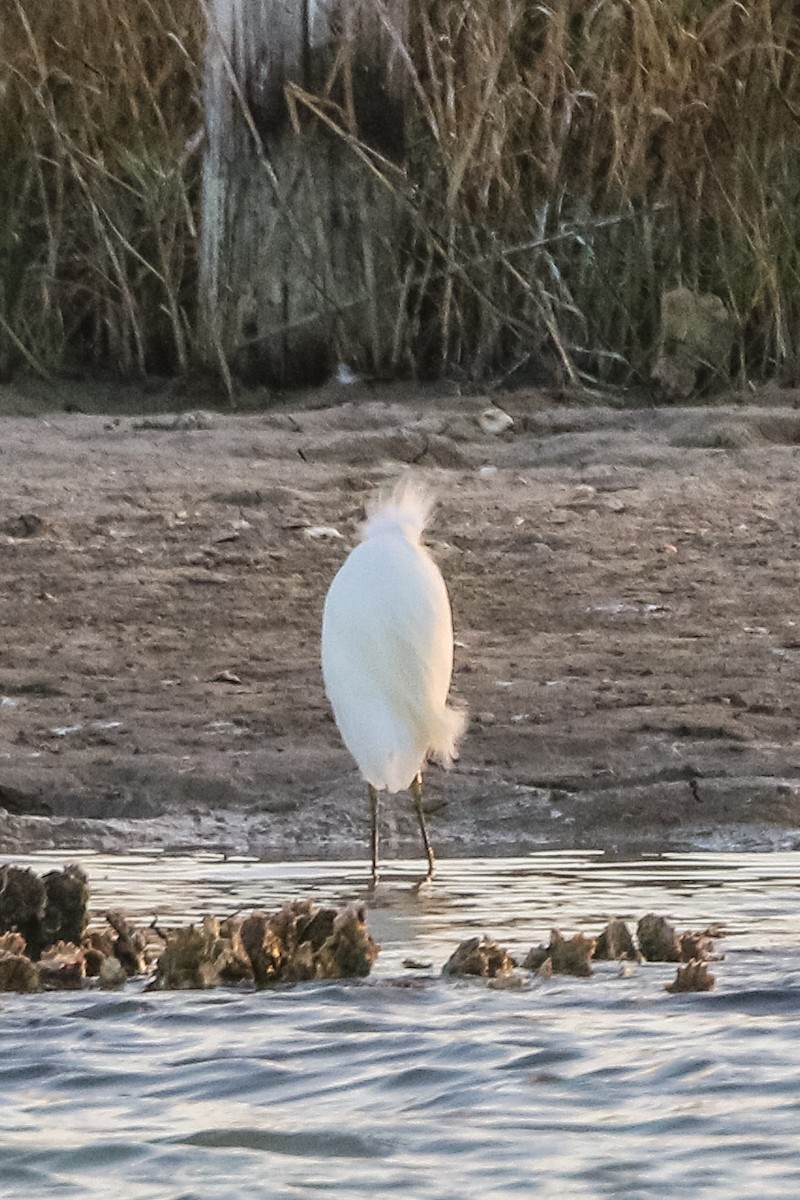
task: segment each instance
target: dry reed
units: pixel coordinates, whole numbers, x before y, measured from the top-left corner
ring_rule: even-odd
[[[57,6],[44,0],[6,0],[0,16],[0,206],[5,218],[0,230],[0,370],[20,356],[40,372],[88,362],[124,372],[186,368],[190,360],[194,308],[197,185],[202,117],[199,101],[199,62],[204,31],[194,0],[61,0]]]
[[[393,48],[393,73],[405,97],[406,127],[402,160],[392,167],[373,152],[351,89],[358,52],[345,40],[332,55],[330,75],[314,90],[290,88],[299,127],[317,126],[343,142],[391,193],[401,218],[393,244],[374,246],[375,257],[392,258],[394,284],[381,299],[386,312],[371,366],[474,378],[534,378],[541,366],[569,381],[626,383],[647,378],[656,344],[660,292],[678,284],[720,295],[736,319],[738,363],[743,376],[795,379],[800,365],[800,16],[795,7],[762,0],[552,0],[428,0],[412,7],[410,31],[395,29],[386,0],[361,0],[373,7]],[[0,20],[0,369],[23,360],[42,373],[86,361],[124,371],[186,370],[198,346],[197,262],[203,15],[201,0],[6,0]]]

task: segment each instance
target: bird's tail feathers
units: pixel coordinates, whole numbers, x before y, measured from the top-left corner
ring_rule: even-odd
[[[429,489],[416,478],[404,478],[394,488],[388,497],[380,495],[368,506],[366,523],[363,528],[363,538],[389,533],[399,533],[410,541],[418,542],[428,522],[436,500]]]
[[[432,759],[445,767],[449,767],[458,756],[457,752],[458,744],[466,729],[468,722],[468,714],[466,708],[455,708],[445,705],[433,729],[429,754]]]

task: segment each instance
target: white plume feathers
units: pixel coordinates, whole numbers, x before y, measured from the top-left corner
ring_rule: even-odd
[[[362,539],[395,531],[399,532],[410,541],[418,543],[428,522],[435,503],[435,496],[421,482],[412,478],[403,478],[394,488],[388,497],[380,495],[368,506],[367,519],[362,531]]]

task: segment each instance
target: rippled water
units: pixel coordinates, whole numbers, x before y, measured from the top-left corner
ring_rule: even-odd
[[[442,862],[435,886],[416,890],[412,865],[400,865],[370,904],[370,928],[384,947],[373,976],[363,983],[309,984],[265,992],[147,993],[132,985],[123,993],[52,994],[0,999],[0,1196],[17,1200],[54,1195],[92,1200],[243,1200],[255,1197],[402,1197],[406,1200],[527,1197],[648,1197],[789,1198],[800,1196],[800,885],[800,853],[687,855],[620,863],[585,854],[546,854],[524,859]],[[537,981],[526,991],[490,990],[478,982],[441,979],[437,972],[457,941],[485,930],[518,951],[545,940],[551,926],[596,931],[613,915],[634,920],[651,909],[669,915],[680,928],[725,925],[714,993],[673,997],[662,990],[675,968],[653,964],[621,977],[616,964],[599,964],[593,979]],[[95,910],[121,903],[136,917],[180,919],[274,905],[299,894],[339,902],[364,894],[364,864],[267,864],[208,856],[163,859],[143,854],[120,858],[73,854],[90,873]],[[65,860],[61,853],[23,860],[40,870]],[[434,964],[429,972],[402,968],[406,957]]]

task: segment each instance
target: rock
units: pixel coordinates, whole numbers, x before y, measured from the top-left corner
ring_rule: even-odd
[[[84,954],[86,977],[95,977],[100,975],[104,961],[114,955],[114,948],[115,940],[112,931],[108,930],[97,931],[93,930],[85,935],[81,943]]]
[[[252,968],[243,946],[240,932],[242,921],[236,918],[225,918],[218,921],[218,933],[225,947],[226,953],[223,961],[220,965],[220,978],[223,983],[235,983],[245,981],[251,982],[253,978]]]
[[[491,990],[521,990],[527,986],[529,986],[523,978],[517,973],[513,971],[490,978],[487,985]]]
[[[26,945],[24,937],[18,931],[12,931],[0,935],[0,955],[4,954],[13,955],[26,955]]]
[[[17,953],[0,953],[0,992],[34,993],[40,991],[39,973],[36,965],[25,954]]]
[[[43,952],[38,964],[40,984],[45,990],[72,990],[82,988],[85,975],[85,960],[81,947],[69,942],[59,942]]]
[[[117,936],[113,943],[113,954],[120,962],[129,977],[144,973],[147,969],[147,964],[145,956],[146,946],[146,938],[142,932],[134,928],[121,912],[114,910],[106,913],[106,919],[113,929]]]
[[[442,969],[442,975],[461,976],[466,975],[493,978],[510,973],[517,965],[515,960],[506,950],[484,935],[483,937],[472,937],[460,943]]]
[[[0,868],[0,932],[16,929],[23,935],[29,957],[37,962],[45,947],[60,941],[80,943],[88,918],[88,887],[85,873],[73,863],[60,871],[50,871],[42,879],[30,870],[11,865]]]
[[[117,989],[123,987],[128,979],[128,974],[118,959],[113,954],[103,959],[97,974],[100,987],[104,989]]]
[[[24,937],[30,959],[37,959],[43,946],[42,927],[47,901],[47,894],[44,883],[32,870],[11,865],[0,868],[0,934],[14,929]]]
[[[62,941],[80,945],[88,920],[89,887],[86,874],[77,864],[69,864],[60,871],[49,871],[43,878],[46,895],[46,906],[42,927],[42,940],[44,945]]]
[[[625,959],[635,961],[640,957],[635,947],[632,936],[626,923],[620,919],[613,919],[597,937],[594,956],[595,960],[600,961]]]
[[[0,992],[13,992],[28,993],[40,991],[39,973],[36,966],[30,959],[26,951],[25,938],[16,930],[0,935]]]
[[[207,430],[213,428],[214,422],[210,414],[201,410],[191,412],[185,412],[177,415],[174,422],[174,428],[177,430],[191,431],[196,430]]]
[[[166,944],[158,959],[154,983],[156,988],[176,990],[203,989],[217,986],[227,978],[251,977],[241,950],[238,925],[235,929],[235,936],[222,936],[220,922],[207,915],[199,928],[193,925],[170,934]],[[229,969],[235,961],[236,965],[229,974]],[[229,934],[233,927],[229,925]]]
[[[252,965],[256,985],[261,987],[274,983],[329,978],[366,977],[380,949],[367,931],[364,910],[359,906],[349,906],[340,910],[321,908],[309,901],[298,899],[287,904],[277,913],[270,916],[256,911],[242,922],[241,933],[242,943]]]
[[[351,905],[336,913],[331,934],[320,947],[315,962],[317,978],[358,978],[367,976],[379,952],[379,947],[369,934],[366,927],[365,910],[358,905]]]
[[[713,950],[713,940],[708,933],[704,932],[688,932],[681,934],[679,939],[681,954],[681,961],[686,962],[694,960],[705,960],[712,956]]]
[[[677,962],[681,960],[681,947],[680,940],[674,929],[663,917],[650,913],[641,918],[637,925],[637,938],[642,955],[648,962]]]
[[[712,382],[728,382],[734,337],[734,320],[719,297],[713,294],[696,292],[682,286],[663,293],[661,301],[661,324],[657,359],[652,374],[668,398],[678,400],[685,399]]]
[[[577,934],[567,939],[555,928],[551,932],[551,939],[549,945],[545,947],[532,948],[522,964],[525,969],[547,974],[546,962],[550,962],[550,972],[556,974],[568,974],[582,977],[589,976],[593,973],[589,962],[595,953],[596,939],[582,934]]]
[[[715,984],[715,977],[709,973],[707,965],[704,961],[693,959],[683,966],[678,966],[675,980],[670,984],[665,984],[665,990],[672,993],[691,992],[699,992],[712,990]]]
[[[52,807],[37,795],[0,783],[0,806],[13,815],[41,815],[48,816],[52,815]]]
[[[481,411],[477,418],[478,425],[482,432],[495,436],[499,435],[513,429],[514,423],[513,418],[502,409],[494,405],[490,405]]]
[[[5,521],[0,527],[0,532],[15,539],[22,539],[40,537],[52,531],[52,527],[35,513],[27,512]]]
[[[242,922],[240,933],[245,951],[250,961],[256,986],[263,987],[276,981],[279,976],[280,966],[280,945],[272,938],[269,919],[265,913],[255,912]]]

